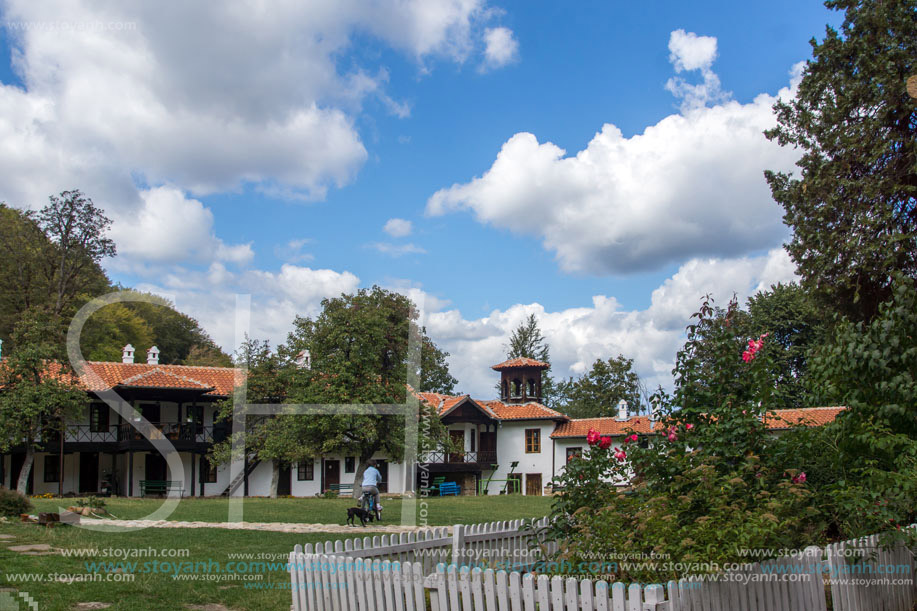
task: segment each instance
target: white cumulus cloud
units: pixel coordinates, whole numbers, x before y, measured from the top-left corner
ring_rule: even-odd
[[[484,34],[485,47],[484,54],[484,62],[481,69],[493,69],[502,67],[515,61],[518,57],[518,53],[519,45],[511,29],[504,27],[487,28]]]
[[[391,218],[384,225],[383,230],[391,236],[395,238],[405,237],[411,234],[413,230],[413,225],[411,221],[398,218]]]
[[[778,96],[791,96],[795,81],[774,96],[762,93],[750,102],[723,101],[711,106],[693,107],[667,117],[628,138],[612,123],[606,123],[584,149],[572,155],[551,142],[540,142],[534,133],[516,133],[504,143],[492,165],[483,175],[435,192],[428,200],[426,210],[430,216],[468,210],[480,222],[520,234],[541,237],[544,247],[555,252],[562,270],[600,274],[653,270],[694,257],[734,257],[772,247],[786,236],[779,206],[773,201],[762,173],[766,169],[792,171],[798,153],[767,140],[762,132],[775,124],[772,108]],[[715,45],[704,41],[706,36],[675,44],[677,62],[684,67],[707,67],[715,54]]]

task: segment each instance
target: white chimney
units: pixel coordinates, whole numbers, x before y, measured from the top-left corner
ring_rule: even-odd
[[[158,365],[160,352],[156,346],[152,346],[147,352],[147,363],[153,365]]]
[[[621,399],[618,404],[618,410],[617,421],[628,421],[628,405],[626,400]]]
[[[135,348],[130,344],[128,344],[123,347],[122,362],[126,364],[134,364],[134,354]]]
[[[311,356],[309,350],[304,350],[300,352],[295,360],[296,363],[299,368],[307,369],[311,369]]]

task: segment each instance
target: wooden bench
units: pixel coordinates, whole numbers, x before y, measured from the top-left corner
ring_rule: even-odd
[[[179,481],[163,480],[140,480],[141,497],[151,494],[164,495],[177,490],[182,498],[184,493],[183,482]]]
[[[353,492],[353,484],[329,484],[329,489],[333,491],[338,493],[339,496],[352,496]]]
[[[453,495],[457,496],[460,495],[460,488],[457,482],[445,482],[439,485],[439,496]]]

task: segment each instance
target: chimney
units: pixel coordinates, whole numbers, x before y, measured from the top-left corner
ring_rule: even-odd
[[[311,353],[307,350],[302,350],[298,355],[295,361],[298,367],[304,369],[311,369]]]
[[[124,345],[122,356],[122,363],[129,364],[134,364],[134,354],[135,348],[130,344]]]
[[[153,365],[158,365],[160,352],[156,346],[152,346],[147,352],[147,363]]]
[[[628,405],[626,400],[621,399],[618,404],[618,414],[616,419],[619,421],[627,421],[629,416],[628,413]]]

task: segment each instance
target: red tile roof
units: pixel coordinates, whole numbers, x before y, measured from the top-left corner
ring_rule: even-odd
[[[490,401],[477,401],[477,403],[489,409],[499,420],[530,420],[539,419],[568,420],[566,416],[539,403],[533,402],[522,404],[508,404],[495,400]]]
[[[535,367],[543,369],[547,369],[551,367],[548,363],[529,358],[523,357],[516,357],[495,365],[491,368],[498,371],[505,369],[527,367]]]
[[[568,438],[585,437],[590,429],[594,429],[603,435],[614,436],[622,436],[631,430],[641,433],[648,433],[661,427],[658,423],[652,429],[649,416],[633,416],[627,420],[622,421],[612,417],[606,417],[570,420],[559,424],[550,438]]]
[[[658,421],[651,429],[649,416],[633,416],[625,421],[620,421],[613,417],[576,419],[559,424],[550,437],[555,438],[572,438],[585,437],[590,429],[594,429],[603,435],[616,436],[624,436],[630,429],[639,433],[648,433],[659,430],[662,426]],[[816,407],[812,408],[771,410],[764,417],[765,426],[770,430],[783,430],[799,424],[810,426],[819,426],[832,422],[845,407]]]
[[[123,363],[88,361],[84,373],[80,377],[82,385],[89,391],[107,390],[115,387],[158,388],[197,390],[207,390],[205,396],[230,396],[237,385],[241,383],[244,374],[241,369],[231,368],[190,366],[136,363],[127,364]]]
[[[544,419],[565,420],[566,416],[541,404],[532,402],[524,404],[506,404],[500,401],[484,401],[471,399],[469,395],[463,395],[455,396],[436,393],[422,392],[414,394],[420,399],[437,408],[439,414],[443,415],[461,402],[466,400],[470,401],[492,418],[499,420],[527,420]]]
[[[832,422],[846,408],[839,406],[832,407],[821,407],[798,409],[789,409],[775,410],[767,412],[764,418],[765,425],[770,430],[777,430],[786,429],[796,425],[815,426],[821,426]]]

